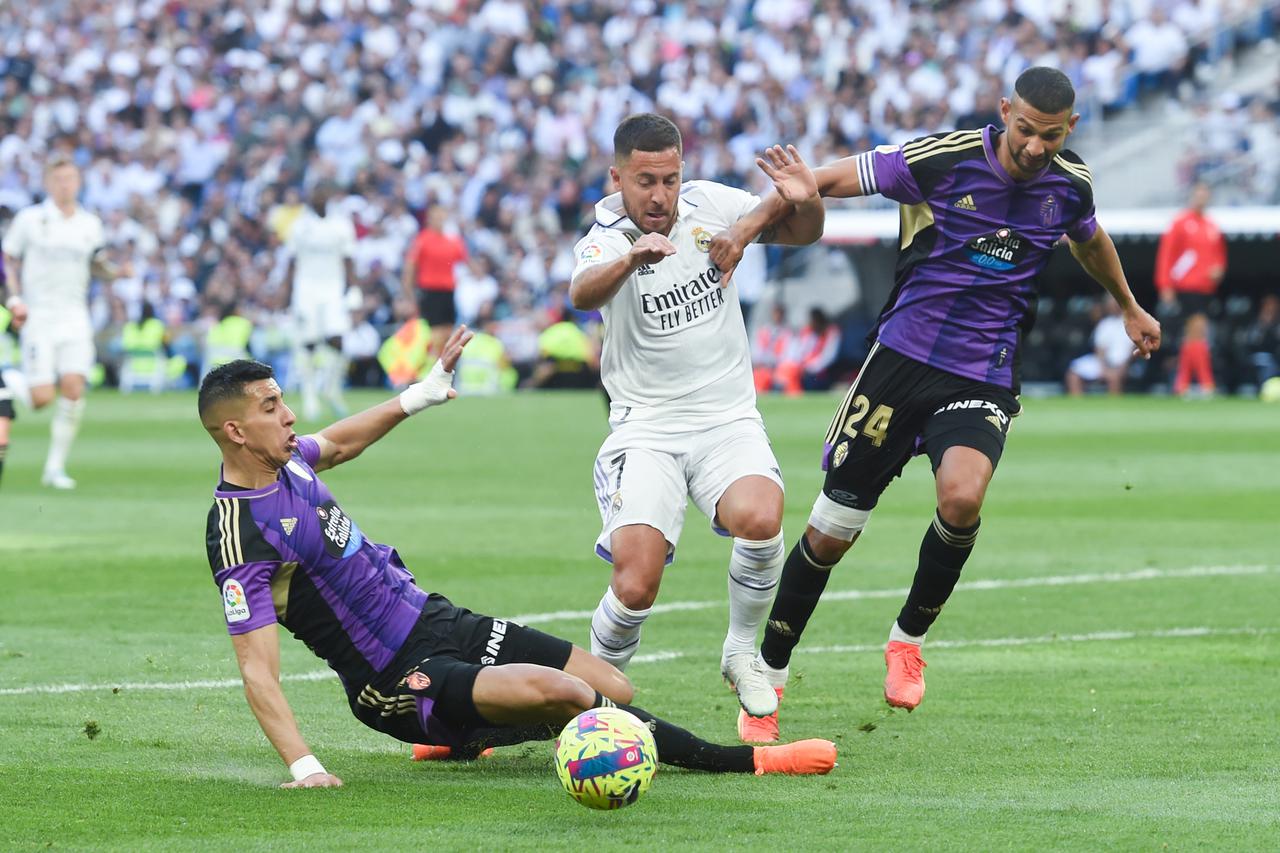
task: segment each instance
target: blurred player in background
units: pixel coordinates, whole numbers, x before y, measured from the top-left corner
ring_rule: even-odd
[[[302,397],[303,417],[308,420],[319,418],[322,398],[337,417],[346,414],[343,392],[347,371],[347,361],[342,350],[342,338],[351,328],[351,312],[347,300],[348,287],[355,282],[353,262],[356,245],[356,229],[348,216],[329,207],[335,191],[332,186],[322,184],[313,189],[307,207],[292,226],[285,246],[290,258],[286,279],[286,302],[295,321],[295,358]]]
[[[448,230],[448,212],[444,206],[435,204],[428,209],[424,226],[416,236],[406,254],[402,275],[402,291],[418,308],[419,317],[427,322],[431,329],[430,356],[438,358],[449,331],[457,321],[455,294],[457,282],[455,265],[468,259],[467,247],[459,235]]]
[[[91,278],[114,279],[121,273],[104,258],[104,232],[100,219],[77,204],[82,179],[78,168],[71,160],[56,155],[46,164],[46,201],[19,211],[5,234],[2,246],[9,296],[5,304],[21,328],[22,364],[34,408],[41,408],[58,399],[51,425],[51,440],[41,482],[56,489],[73,489],[77,483],[66,474],[66,462],[83,416],[86,379],[94,363],[95,351],[87,298]]]
[[[574,249],[577,261],[569,294],[577,310],[600,310],[605,324],[600,375],[611,402],[610,433],[597,455],[593,478],[604,527],[596,542],[596,553],[613,565],[612,580],[594,614],[591,627],[591,652],[622,669],[638,649],[642,625],[656,600],[665,565],[672,563],[690,496],[719,534],[735,537],[728,570],[729,628],[722,649],[721,668],[748,716],[774,714],[778,698],[756,664],[755,641],[779,580],[785,553],[781,525],[783,502],[782,478],[756,405],[748,342],[735,288],[729,287],[708,255],[712,238],[756,207],[758,196],[706,180],[683,183],[681,133],[670,120],[652,113],[630,116],[616,128],[611,176],[619,191],[596,204],[596,223]],[[788,228],[801,224],[822,231],[823,208],[815,188]],[[768,239],[791,242],[775,231]]]
[[[1091,176],[1081,159],[1063,147],[1076,122],[1073,87],[1064,73],[1036,66],[1019,75],[1012,98],[1000,101],[1005,130],[994,127],[924,137],[900,146],[886,146],[819,168],[815,173],[822,196],[847,197],[879,193],[901,204],[901,239],[895,286],[874,330],[872,349],[825,435],[822,464],[827,475],[804,534],[789,555],[761,648],[761,662],[775,686],[785,685],[790,657],[836,564],[861,533],[882,492],[914,454],[928,454],[936,477],[937,511],[923,538],[913,585],[887,639],[885,697],[890,705],[913,710],[924,694],[922,643],[953,589],[976,541],[982,504],[1013,417],[1020,412],[1018,367],[1022,336],[1034,318],[1035,281],[1064,232],[1076,260],[1119,303],[1125,328],[1138,353],[1146,357],[1160,346],[1160,326],[1134,299],[1110,237],[1095,222]],[[775,221],[786,221],[790,198],[773,194],[716,245],[712,258],[730,271],[742,247]],[[752,721],[751,740],[777,739],[777,718]],[[820,229],[805,232],[812,241],[822,235]]]
[[[493,746],[553,737],[574,716],[590,707],[619,706],[650,724],[662,762],[713,772],[813,774],[833,768],[837,749],[827,740],[809,740],[772,748],[715,745],[626,704],[634,691],[617,669],[560,639],[508,621],[475,614],[419,587],[392,547],[373,542],[339,506],[317,473],[352,459],[409,416],[453,398],[452,371],[471,334],[462,326],[453,332],[429,376],[388,401],[301,438],[293,433],[294,418],[268,365],[241,359],[214,369],[202,382],[198,403],[200,419],[221,451],[221,477],[207,521],[207,552],[251,710],[294,779],[282,787],[336,787],[343,783],[319,762],[303,738],[281,687],[278,625],[283,625],[339,675],[354,715],[368,727],[405,742],[424,745],[432,757],[470,758]]]

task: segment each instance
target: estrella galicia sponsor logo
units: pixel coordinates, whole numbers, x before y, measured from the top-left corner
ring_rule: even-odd
[[[319,519],[326,552],[334,558],[348,558],[357,551],[362,543],[362,535],[354,521],[349,517],[330,499],[315,509]]]
[[[485,648],[485,653],[480,659],[481,665],[491,665],[495,664],[506,636],[508,624],[505,620],[493,619],[490,635]]]
[[[675,329],[707,314],[726,303],[724,290],[717,285],[722,277],[718,268],[711,266],[696,278],[673,286],[662,292],[640,294],[642,312],[646,315],[655,315],[660,329],[665,331]]]
[[[250,617],[250,611],[242,584],[234,578],[229,578],[222,584],[222,595],[224,603],[224,610],[227,623],[232,624],[247,621]]]
[[[1008,228],[1000,228],[994,232],[976,237],[967,244],[970,260],[980,267],[1000,271],[1008,271],[1014,269],[1026,255],[1028,243],[1027,239]]]

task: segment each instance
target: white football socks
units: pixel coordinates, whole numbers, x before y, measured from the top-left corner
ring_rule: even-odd
[[[759,541],[735,538],[728,571],[729,625],[723,648],[723,657],[745,653],[755,655],[758,634],[773,601],[785,559],[784,537],[781,530],[774,538]]]
[[[902,642],[914,644],[918,646],[923,644],[926,635],[921,635],[917,636],[908,634],[900,628],[896,619],[890,631],[889,638],[889,642]]]
[[[641,626],[650,613],[652,609],[633,610],[622,604],[610,586],[606,591],[593,615],[591,625],[591,653],[623,670],[639,647]]]
[[[55,409],[51,424],[51,441],[45,465],[45,474],[65,474],[65,465],[72,444],[78,431],[85,405],[85,399],[73,400],[60,396],[55,403]]]

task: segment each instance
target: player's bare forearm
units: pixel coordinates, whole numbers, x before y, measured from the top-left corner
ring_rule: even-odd
[[[1069,243],[1072,254],[1086,272],[1107,290],[1123,310],[1129,310],[1136,302],[1129,286],[1113,242],[1107,233],[1099,226],[1089,240],[1079,243],[1073,241]]]
[[[1121,263],[1112,240],[1102,228],[1098,227],[1090,239],[1081,243],[1071,242],[1070,247],[1073,255],[1090,276],[1100,283],[1112,296],[1120,307],[1126,332],[1135,345],[1134,354],[1147,358],[1160,347],[1162,336],[1160,324],[1137,303],[1126,280]]]
[[[416,274],[416,263],[407,260],[402,271],[401,283],[403,296],[407,299],[413,300]]]
[[[855,157],[847,157],[819,167],[813,170],[820,196],[842,198],[861,196],[865,193],[859,178]]]
[[[21,267],[22,261],[17,257],[4,253],[3,260],[7,290],[6,299],[21,298],[20,284],[21,280]]]
[[[112,281],[119,277],[121,273],[120,269],[99,253],[94,255],[90,262],[90,276],[101,281]]]
[[[320,445],[320,455],[314,468],[319,472],[356,458],[369,446],[382,438],[392,429],[408,417],[398,398],[393,398],[382,403],[338,421],[323,429],[315,436]]]
[[[233,635],[232,640],[242,677],[247,701],[262,730],[287,766],[311,752],[302,737],[291,709],[279,683],[279,662],[278,629],[272,624],[241,635]]]
[[[570,298],[574,308],[585,311],[594,310],[610,302],[626,280],[639,266],[631,254],[627,254],[606,263],[596,265],[585,270],[573,279],[570,286]]]

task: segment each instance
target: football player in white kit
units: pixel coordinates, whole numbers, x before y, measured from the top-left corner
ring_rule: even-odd
[[[91,278],[114,279],[119,273],[102,255],[106,240],[101,220],[78,205],[77,198],[81,185],[80,171],[70,159],[55,157],[48,162],[45,173],[47,197],[42,203],[23,209],[14,218],[3,238],[2,250],[10,295],[6,303],[21,331],[22,364],[33,407],[39,409],[58,399],[51,425],[51,439],[41,483],[59,489],[72,489],[77,484],[65,472],[65,464],[83,414],[86,378],[96,359],[87,295]]]
[[[345,214],[329,209],[329,202],[335,193],[334,188],[321,184],[312,191],[308,205],[291,228],[285,247],[290,257],[285,295],[295,322],[295,360],[300,378],[303,418],[313,420],[320,416],[320,402],[323,397],[337,417],[345,416],[346,409],[342,394],[348,362],[342,354],[341,339],[351,328],[351,316],[346,297],[349,284],[354,281],[353,261],[356,245],[356,235],[353,223]]]
[[[609,172],[618,191],[596,204],[596,223],[578,245],[569,297],[578,310],[600,309],[605,323],[601,376],[611,400],[610,432],[595,461],[595,489],[603,522],[595,551],[613,565],[612,580],[592,618],[591,652],[622,669],[638,648],[641,627],[655,601],[665,566],[673,561],[689,497],[710,518],[714,530],[734,539],[728,574],[730,624],[722,650],[722,673],[736,691],[744,714],[762,718],[777,710],[777,695],[755,654],[754,640],[772,601],[785,556],[782,531],[783,483],[756,405],[747,337],[737,294],[710,259],[711,240],[760,203],[757,195],[709,181],[682,181],[682,141],[678,128],[665,117],[644,113],[625,118],[615,132],[615,163]],[[785,196],[805,199],[781,229],[761,236],[768,242],[788,242],[793,223],[824,215],[814,182],[811,191]],[[793,148],[775,182],[814,180]]]

